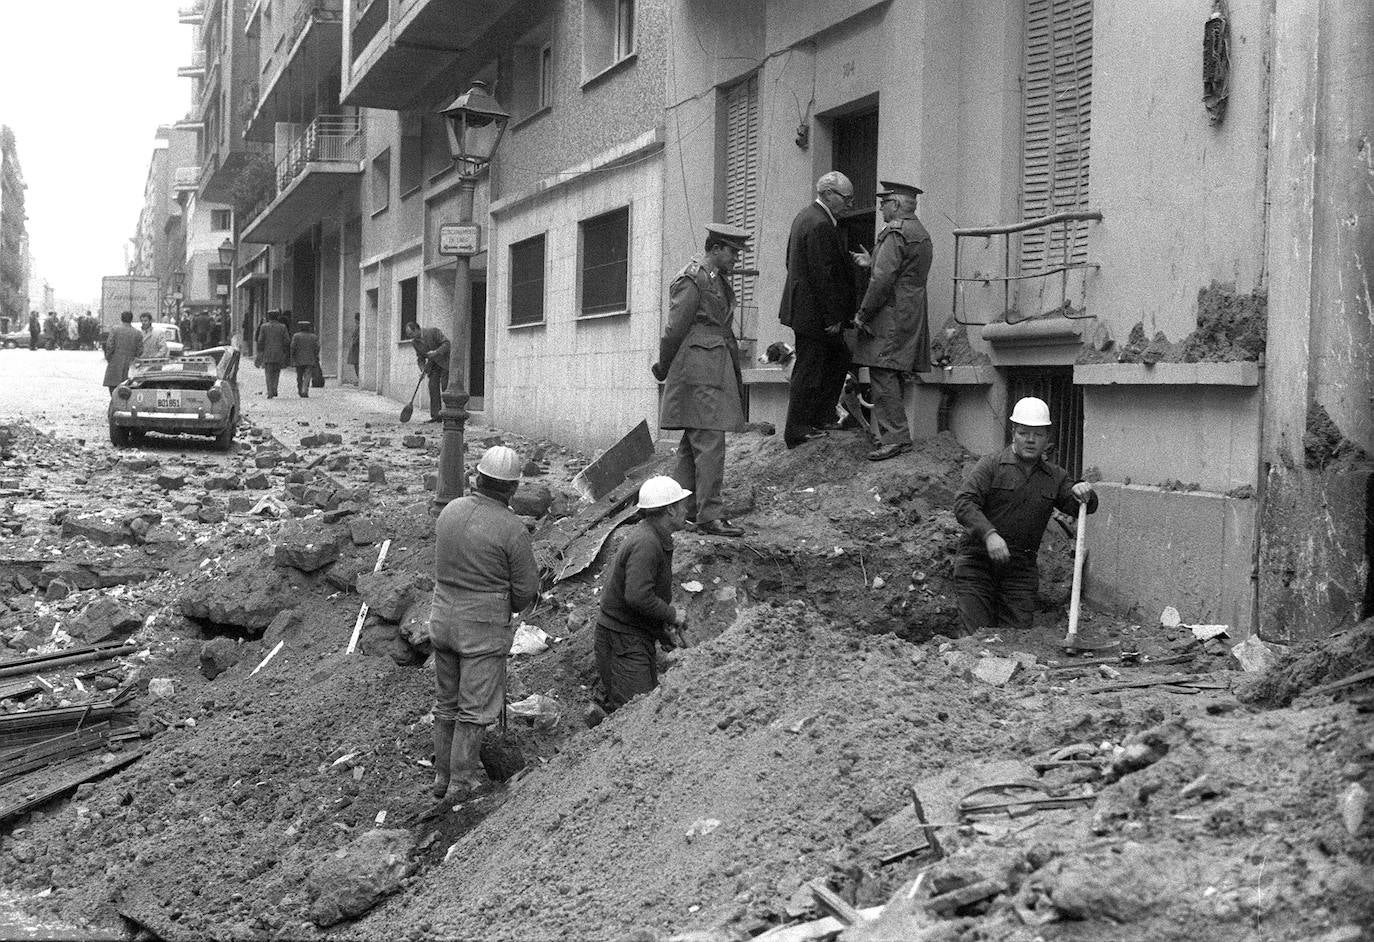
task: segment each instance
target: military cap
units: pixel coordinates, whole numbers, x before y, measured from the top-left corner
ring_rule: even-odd
[[[913,185],[909,184],[884,180],[880,182],[880,186],[877,193],[877,197],[898,196],[916,196],[922,194],[923,190]]]
[[[737,226],[721,223],[709,223],[705,226],[707,233],[707,239],[716,238],[739,249],[744,249],[752,236],[749,231]]]

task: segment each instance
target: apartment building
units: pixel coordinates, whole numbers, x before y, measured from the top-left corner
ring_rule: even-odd
[[[166,291],[171,289],[173,268],[170,249],[169,224],[174,213],[179,216],[180,208],[174,197],[172,180],[168,165],[168,139],[172,132],[170,126],[158,126],[145,182],[143,207],[140,212],[136,233],[132,241],[133,251],[129,266],[129,274],[157,277]],[[165,309],[154,313],[160,315],[166,313]]]
[[[415,361],[401,333],[409,319],[450,331],[456,265],[436,252],[439,225],[457,220],[458,181],[438,111],[475,80],[483,80],[512,117],[499,151],[477,190],[475,217],[483,226],[483,253],[472,260],[472,319],[468,357],[469,409],[500,426],[589,448],[609,445],[640,421],[657,414],[657,387],[649,372],[662,324],[662,165],[666,3],[609,0],[568,3],[370,0],[350,4],[345,13],[343,103],[362,108],[368,132],[361,233],[363,385],[391,396],[408,396],[416,381]]]
[[[19,325],[27,323],[30,309],[29,287],[30,267],[25,208],[25,187],[14,134],[8,126],[0,126],[0,329],[18,329]]]
[[[1368,543],[1368,468],[1353,457],[1374,452],[1368,305],[1357,297],[1372,240],[1352,241],[1370,207],[1359,135],[1369,124],[1368,96],[1355,93],[1372,13],[1347,7],[1319,30],[1313,5],[1259,2],[1112,4],[1082,0],[977,0],[971,3],[686,0],[673,9],[665,163],[684,183],[665,187],[664,242],[668,256],[689,252],[702,219],[712,213],[755,229],[758,278],[743,286],[757,347],[791,336],[777,321],[789,221],[811,198],[820,172],[842,169],[856,184],[855,208],[840,221],[852,244],[873,244],[876,179],[908,181],[925,189],[918,213],[935,240],[929,291],[932,334],[949,367],[923,375],[908,404],[917,436],[948,428],[971,450],[985,454],[1007,442],[1009,404],[1026,393],[1048,397],[1056,416],[1057,460],[1098,478],[1103,508],[1092,521],[1089,592],[1100,604],[1133,608],[1143,621],[1172,604],[1196,622],[1221,622],[1274,639],[1325,631],[1369,611],[1368,561],[1351,549]],[[780,420],[786,385],[777,370],[749,370],[751,417]],[[1339,471],[1302,444],[1315,422],[1348,460]]]

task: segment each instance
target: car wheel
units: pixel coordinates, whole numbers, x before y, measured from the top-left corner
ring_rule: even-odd
[[[127,447],[130,443],[130,434],[128,430],[117,425],[111,422],[109,426],[110,438],[112,444],[116,447]]]

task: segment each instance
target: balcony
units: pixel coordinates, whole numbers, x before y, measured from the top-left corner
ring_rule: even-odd
[[[260,77],[262,95],[244,130],[249,139],[272,141],[275,123],[291,120],[290,109],[301,102],[314,100],[322,80],[339,60],[342,41],[342,0],[302,0],[291,22],[283,30],[279,52],[267,65]]]
[[[352,61],[346,69],[341,99],[344,104],[392,110],[411,110],[416,103],[433,97],[435,83],[456,86],[463,76],[455,74],[469,51],[490,58],[500,36],[511,40],[527,31],[548,14],[552,4],[532,0],[353,0]]]
[[[202,25],[205,14],[205,5],[204,0],[196,0],[198,1],[179,8],[178,13],[178,19],[179,23],[191,25]]]
[[[276,193],[261,210],[253,214],[241,237],[249,243],[270,244],[288,241],[305,228],[318,222],[339,223],[354,211],[365,154],[365,126],[358,115],[321,115],[313,120],[291,144],[276,165]]]
[[[197,166],[177,167],[173,173],[173,186],[176,191],[193,191],[197,189],[199,182],[201,168]]]
[[[206,67],[206,58],[204,50],[197,50],[193,52],[190,65],[177,67],[177,75],[181,77],[196,78],[200,78],[205,75]]]

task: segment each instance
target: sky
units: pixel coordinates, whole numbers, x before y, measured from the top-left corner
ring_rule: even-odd
[[[192,6],[192,0],[0,0],[0,32],[6,39],[0,59],[0,123],[12,128],[25,181],[27,225],[37,273],[52,285],[59,300],[83,301],[99,299],[101,276],[125,273],[126,248],[136,229],[157,126],[179,120],[190,110],[194,80],[177,76],[176,68],[191,61],[193,28],[177,22],[177,8]],[[41,303],[41,283],[31,286],[30,295]]]

